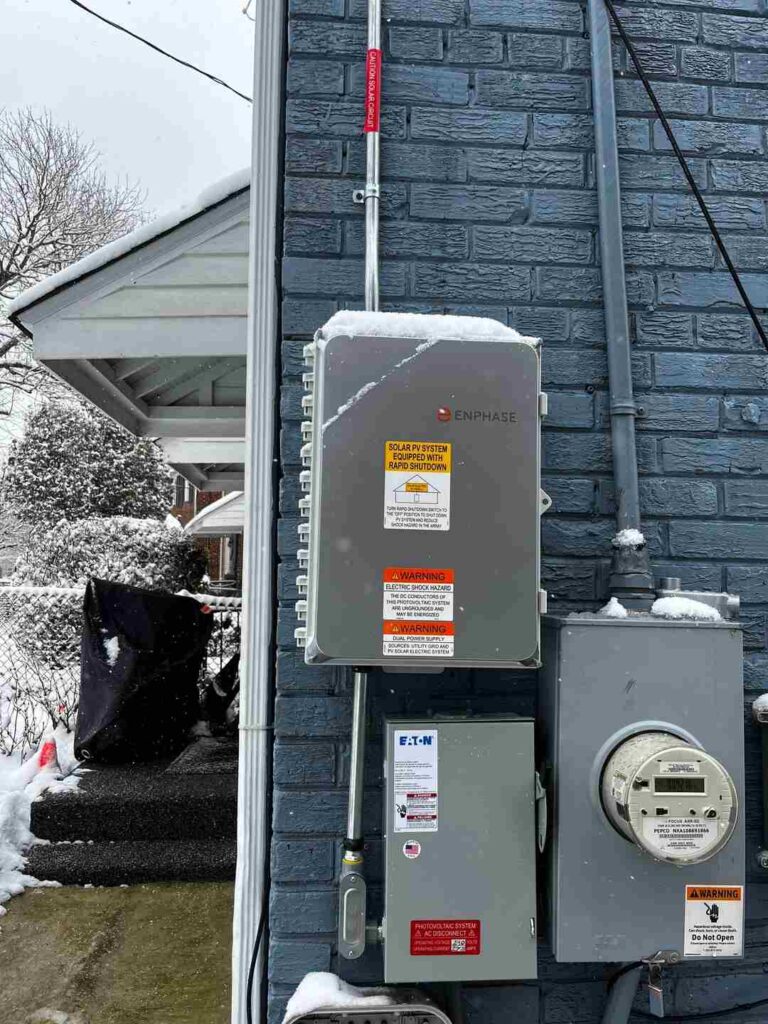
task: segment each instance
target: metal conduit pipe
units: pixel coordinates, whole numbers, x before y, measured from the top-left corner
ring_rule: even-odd
[[[636,406],[634,402],[624,262],[614,84],[609,17],[603,0],[588,0],[590,31],[596,174],[599,211],[599,234],[609,377],[611,431],[617,526],[618,531],[633,529],[641,531],[640,507],[635,429]],[[614,546],[609,590],[627,606],[638,608],[649,607],[654,598],[653,583],[646,546]]]
[[[353,701],[347,827],[339,878],[338,951],[345,959],[357,959],[363,954],[366,945],[367,889],[364,872],[364,840],[362,823],[367,699],[367,672],[358,668],[353,675]],[[380,101],[382,56],[381,47],[381,0],[368,0],[368,21],[364,129],[366,136],[366,182],[364,192],[355,194],[355,200],[365,202],[365,307],[367,311],[379,311],[379,211],[380,189]]]
[[[643,965],[639,965],[617,977],[610,990],[601,1020],[601,1024],[627,1024],[643,971]]]

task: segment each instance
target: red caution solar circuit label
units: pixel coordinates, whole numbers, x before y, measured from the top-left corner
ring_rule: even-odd
[[[397,657],[454,657],[454,626],[453,622],[429,621],[383,620],[383,655]]]
[[[365,110],[364,133],[378,132],[380,128],[380,106],[381,82],[382,50],[373,48],[367,50],[365,85]]]
[[[479,955],[481,951],[481,921],[476,919],[450,919],[446,920],[411,920],[410,945],[410,955],[417,956]]]

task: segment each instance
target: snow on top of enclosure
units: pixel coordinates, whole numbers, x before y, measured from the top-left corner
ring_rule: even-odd
[[[61,287],[82,277],[125,255],[134,249],[175,228],[186,221],[248,187],[250,182],[250,168],[245,168],[222,179],[203,190],[197,197],[188,203],[143,225],[46,278],[19,294],[8,306],[6,312],[10,316],[38,301]]]
[[[752,709],[755,714],[768,711],[768,693],[763,693],[752,702]]]
[[[363,1007],[381,1007],[392,1005],[393,1001],[392,997],[384,993],[368,995],[364,991],[349,984],[333,974],[325,972],[310,972],[304,977],[287,1003],[284,1023],[293,1018],[312,1013],[319,1009],[333,1009]]]
[[[540,339],[523,335],[491,318],[469,316],[342,310],[333,315],[320,330],[319,334],[328,337],[335,334],[350,333],[372,336],[389,336],[418,339],[433,342],[443,339],[460,340],[496,340],[517,342],[537,346]]]
[[[620,531],[612,538],[612,545],[618,548],[634,548],[639,547],[645,544],[646,540],[643,534],[640,530],[633,528],[628,528]]]
[[[598,615],[605,617],[617,619],[624,619],[629,616],[629,612],[619,601],[616,597],[611,597],[608,603],[598,611]]]
[[[692,619],[704,621],[721,621],[722,617],[717,609],[705,603],[682,596],[673,596],[657,599],[651,609],[651,615],[671,619]]]
[[[79,782],[78,763],[73,754],[74,735],[59,726],[54,733],[43,740],[38,750],[24,762],[16,755],[0,756],[0,918],[6,913],[3,903],[31,887],[58,887],[61,883],[38,880],[25,873],[26,860],[25,852],[36,841],[30,829],[31,803],[45,791],[64,792],[76,790]]]

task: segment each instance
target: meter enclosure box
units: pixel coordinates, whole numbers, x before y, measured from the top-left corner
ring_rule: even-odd
[[[536,978],[536,858],[534,728],[532,719],[497,717],[477,719],[388,720],[386,724],[384,974],[386,983],[474,981]]]
[[[545,619],[539,715],[551,825],[547,846],[546,884],[550,939],[555,957],[560,962],[635,961],[662,950],[694,955],[686,939],[686,887],[743,886],[745,869],[742,633],[736,622],[675,622],[639,615],[622,620],[586,615]],[[730,838],[698,863],[670,862],[675,841],[695,847],[699,840],[685,838],[719,825],[719,816],[732,814]],[[640,838],[653,837],[665,820],[655,814],[687,815],[676,820],[677,837],[658,856],[630,839],[633,824]],[[638,762],[654,763],[659,778],[635,777],[636,793],[622,750],[630,751],[639,746]],[[696,760],[692,747],[701,749],[695,777],[665,773],[687,771]],[[605,779],[605,767],[619,765],[613,781]],[[741,955],[740,943],[730,951],[711,955]],[[642,805],[636,816],[629,807]],[[614,796],[621,818],[615,816]]]
[[[540,371],[538,346],[509,338],[446,340],[337,334],[326,336],[320,331],[313,346],[312,442],[302,450],[311,466],[308,586],[304,645],[306,662],[398,667],[531,667],[539,664]]]

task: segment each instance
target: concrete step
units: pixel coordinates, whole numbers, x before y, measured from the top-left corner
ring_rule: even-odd
[[[46,794],[32,805],[31,829],[36,837],[53,841],[67,840],[133,842],[234,839],[236,835],[237,776],[233,773],[175,774],[165,771],[165,765],[95,766],[84,774],[77,793]]]
[[[62,842],[33,846],[29,852],[27,871],[38,879],[56,881],[66,885],[114,886],[163,881],[196,882],[231,881],[235,878],[236,839],[228,838],[219,840],[68,842]]]

